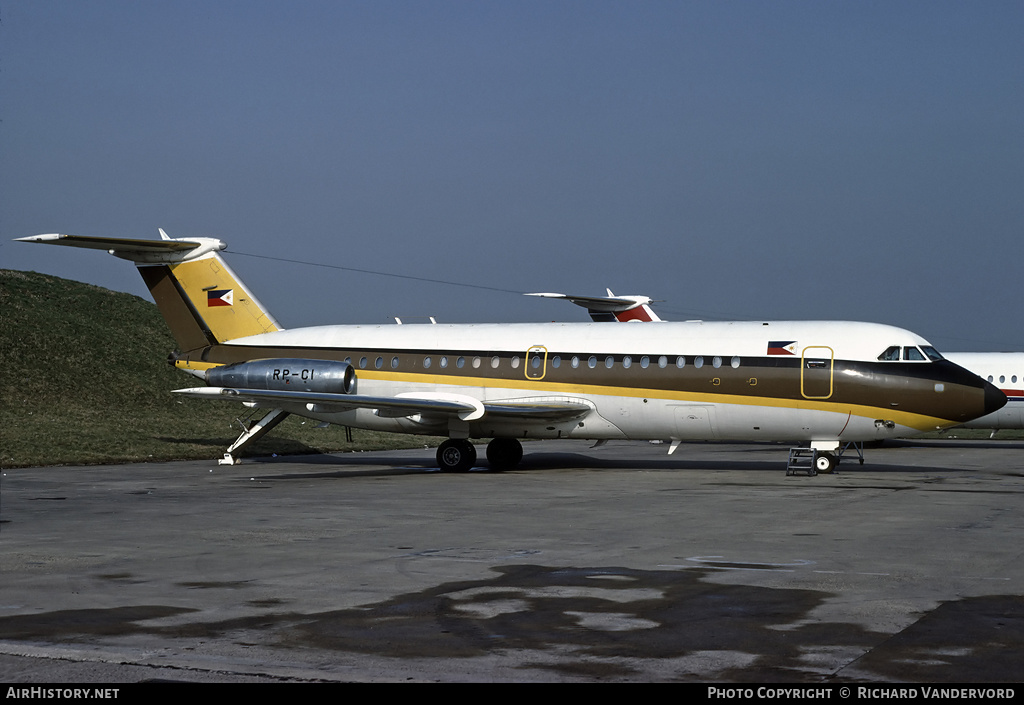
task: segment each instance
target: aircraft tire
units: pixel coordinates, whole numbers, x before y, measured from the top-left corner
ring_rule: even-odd
[[[494,438],[488,443],[486,454],[490,469],[495,472],[499,472],[515,468],[521,460],[523,455],[523,449],[521,444],[516,438]]]
[[[437,461],[441,470],[447,472],[466,472],[470,470],[476,461],[476,451],[471,442],[465,439],[448,439],[439,446],[436,455]]]
[[[818,474],[830,474],[834,472],[837,461],[836,456],[831,453],[819,453],[815,455],[815,469]]]

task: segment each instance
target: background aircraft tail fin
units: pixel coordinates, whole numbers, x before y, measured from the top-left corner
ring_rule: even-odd
[[[608,297],[598,297],[567,295],[558,293],[531,293],[525,295],[549,298],[566,299],[577,305],[586,308],[593,321],[597,322],[612,321],[627,322],[636,321],[662,321],[650,306],[652,299],[645,296],[615,296],[610,289],[606,289]]]
[[[217,343],[281,329],[277,323],[218,254],[227,246],[222,241],[212,238],[194,238],[170,239],[161,228],[161,240],[144,240],[50,234],[19,238],[23,242],[33,242],[102,250],[136,264],[182,352],[193,350]]]

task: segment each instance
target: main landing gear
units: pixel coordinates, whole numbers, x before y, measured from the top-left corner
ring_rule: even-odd
[[[476,449],[468,439],[448,439],[438,447],[436,456],[438,464],[441,470],[447,472],[468,472],[476,462],[477,458]],[[486,456],[491,470],[496,472],[511,469],[517,466],[521,460],[523,455],[522,444],[515,438],[494,438],[487,446]]]
[[[448,439],[438,447],[436,455],[437,461],[441,470],[447,472],[465,472],[471,469],[476,460],[476,449],[468,439]]]

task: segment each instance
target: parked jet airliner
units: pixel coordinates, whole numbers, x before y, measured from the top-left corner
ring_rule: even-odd
[[[946,352],[945,358],[973,372],[990,383],[996,384],[1008,399],[1008,403],[997,411],[959,425],[958,427],[993,430],[993,435],[1000,430],[1024,430],[1024,353],[1013,352],[980,353]],[[658,322],[662,320],[650,307],[651,299],[646,296],[616,296],[607,288],[608,297],[589,297],[550,293],[527,294],[533,296],[564,299],[588,309],[589,316],[596,322],[611,321],[625,322],[650,321]],[[908,361],[921,360],[921,352],[908,348],[901,350],[892,347],[883,352],[880,358],[889,361],[898,361],[904,355]]]
[[[476,462],[472,439],[490,438],[486,453],[491,469],[514,468],[522,458],[521,438],[551,438],[672,440],[671,452],[681,441],[706,439],[805,442],[814,449],[817,471],[831,472],[840,444],[889,438],[959,425],[1003,407],[1007,399],[997,388],[942,357],[926,340],[906,330],[881,324],[832,321],[668,322],[640,326],[591,323],[343,325],[282,329],[219,255],[225,244],[213,238],[170,239],[161,229],[161,241],[51,234],[28,237],[20,241],[99,249],[135,263],[177,341],[172,364],[205,380],[209,387],[175,390],[182,395],[236,402],[270,410],[229,448],[221,463],[235,463],[243,449],[289,414],[352,427],[448,437],[436,454],[441,469],[464,472]],[[892,348],[918,351],[920,359],[881,360],[878,355]]]

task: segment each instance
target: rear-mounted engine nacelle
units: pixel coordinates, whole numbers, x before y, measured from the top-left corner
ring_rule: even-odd
[[[277,390],[348,394],[353,390],[355,382],[355,369],[347,362],[294,358],[282,359],[267,359],[226,365],[208,370],[206,374],[206,381],[211,386],[255,389],[262,390]]]

